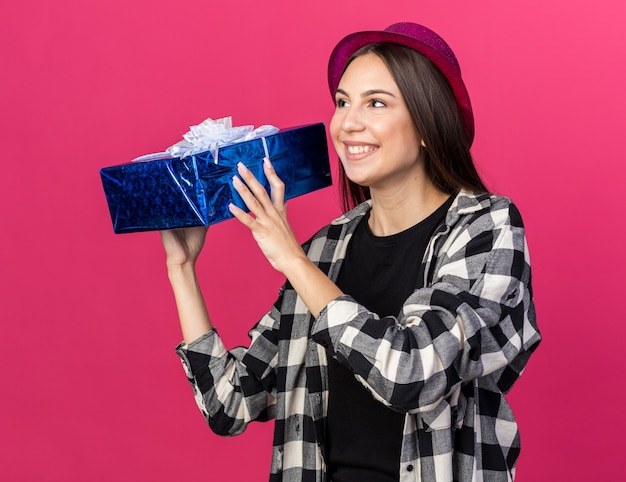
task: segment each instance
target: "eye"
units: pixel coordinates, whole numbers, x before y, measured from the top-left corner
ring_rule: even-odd
[[[384,107],[388,106],[382,101],[377,99],[373,99],[370,101],[370,105],[375,108],[378,108]]]
[[[337,108],[344,107],[348,106],[349,104],[345,99],[341,98],[337,98],[335,101],[335,104]]]

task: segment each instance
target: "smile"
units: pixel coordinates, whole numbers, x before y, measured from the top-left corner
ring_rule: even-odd
[[[373,151],[377,149],[377,147],[373,146],[366,146],[361,145],[357,146],[346,146],[347,148],[348,153],[353,154],[358,154],[367,153]]]

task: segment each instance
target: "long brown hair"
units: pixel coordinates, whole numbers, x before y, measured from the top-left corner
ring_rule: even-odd
[[[449,84],[443,75],[427,58],[410,48],[392,43],[374,43],[361,48],[347,62],[343,72],[355,58],[370,53],[377,55],[388,67],[405,101],[418,136],[425,142],[426,148],[422,149],[427,173],[434,184],[449,195],[463,189],[479,193],[488,192],[475,167],[470,151],[471,142],[463,122],[462,117]],[[344,210],[348,210],[371,197],[368,187],[359,185],[348,179],[340,162],[339,166],[340,184],[340,194]]]

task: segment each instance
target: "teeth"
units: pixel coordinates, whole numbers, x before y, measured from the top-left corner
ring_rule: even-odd
[[[361,145],[357,146],[347,146],[347,149],[350,154],[360,154],[368,152],[375,150],[375,147],[371,146],[366,146]]]

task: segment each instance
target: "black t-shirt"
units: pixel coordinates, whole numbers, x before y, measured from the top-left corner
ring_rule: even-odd
[[[404,413],[396,412],[377,401],[355,378],[351,370],[333,358],[329,357],[329,401],[326,434],[326,452],[330,477],[333,482],[373,482],[398,481],[403,428],[405,417]],[[422,283],[418,278],[418,273],[428,242],[436,228],[443,222],[454,197],[450,197],[446,202],[427,218],[411,228],[391,236],[379,237],[373,235],[368,226],[369,212],[360,223],[349,244],[337,283],[344,293],[349,294],[358,302],[380,316],[398,316],[405,300]]]

